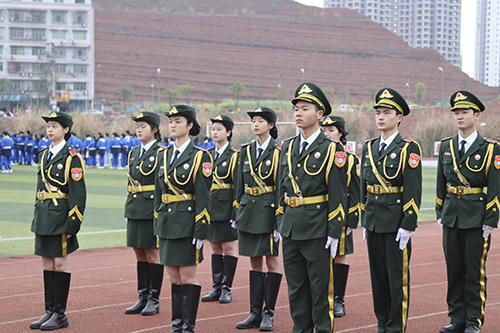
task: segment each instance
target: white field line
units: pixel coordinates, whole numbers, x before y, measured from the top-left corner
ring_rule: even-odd
[[[100,234],[109,233],[124,232],[127,230],[125,229],[122,229],[118,230],[110,230],[102,231],[84,232],[78,233],[79,237],[81,235]],[[7,241],[26,240],[30,240],[34,239],[34,236],[27,237],[7,238],[1,238],[1,235],[0,237],[0,241]]]

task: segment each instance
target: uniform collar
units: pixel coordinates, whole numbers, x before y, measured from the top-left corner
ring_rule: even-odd
[[[256,150],[257,152],[260,147],[264,152],[266,150],[269,144],[271,139],[271,135],[269,135],[267,139],[266,139],[262,145],[259,145],[258,140],[255,140],[256,144]]]
[[[399,133],[397,130],[395,133],[385,140],[384,141],[382,134],[380,137],[379,148],[381,144],[384,143],[386,144],[386,148],[390,146],[390,145]]]
[[[50,150],[49,150],[52,154],[52,156],[56,156],[62,149],[66,143],[67,142],[63,139],[60,143],[53,147],[50,147]]]
[[[300,147],[302,147],[303,143],[305,142],[309,143],[308,144],[306,148],[306,151],[316,139],[317,139],[321,132],[321,130],[319,127],[316,131],[306,139],[304,138],[302,132],[300,135]]]
[[[182,146],[178,148],[176,146],[174,142],[173,146],[174,150],[173,149],[172,155],[172,157],[176,150],[180,151],[178,156],[182,155],[182,154],[188,146],[191,141],[189,138]]]
[[[215,152],[220,154],[219,155],[219,156],[223,156],[222,155],[227,147],[229,146],[229,141],[227,141],[225,145],[220,148],[222,149],[217,150],[217,146],[215,146]]]
[[[153,145],[156,141],[157,140],[152,140],[152,141],[145,145],[144,146],[141,142],[141,150],[142,152],[142,148],[143,150],[144,148],[146,153]]]
[[[466,151],[474,142],[477,138],[478,137],[478,133],[476,129],[473,133],[466,138],[463,138],[458,132],[458,146],[460,147],[462,140],[464,140],[466,141],[465,148]]]

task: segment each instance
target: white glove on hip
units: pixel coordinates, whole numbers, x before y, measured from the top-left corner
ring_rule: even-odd
[[[327,236],[327,241],[325,245],[325,249],[331,248],[330,249],[330,255],[333,259],[337,256],[336,255],[339,239],[337,238],[333,238],[329,236]]]
[[[234,230],[235,226],[236,221],[234,220],[230,220],[230,221],[231,226]]]
[[[404,250],[406,248],[407,244],[410,239],[411,235],[411,231],[401,228],[399,228],[397,234],[395,241],[399,241],[399,248],[400,250]]]
[[[366,228],[363,227],[363,241],[366,241],[367,237],[367,232]]]
[[[203,244],[203,240],[198,239],[194,238],[193,237],[192,244],[195,245],[196,249],[199,250],[200,250]]]
[[[440,229],[443,229],[443,225],[441,221],[441,218],[437,219],[437,221],[438,225],[442,228]]]
[[[346,229],[346,236],[350,235],[352,231],[352,228],[348,227]]]
[[[489,237],[489,236],[494,229],[493,227],[487,225],[483,225],[482,230],[483,228],[483,238],[485,238]]]
[[[280,234],[277,230],[274,230],[273,233],[274,242],[278,242],[282,240],[282,238]]]

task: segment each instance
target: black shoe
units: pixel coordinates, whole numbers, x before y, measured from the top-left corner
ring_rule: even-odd
[[[259,328],[260,331],[272,331],[274,328],[273,323],[275,307],[279,291],[282,278],[282,274],[272,272],[268,272],[265,285],[265,306],[262,315],[262,317]]]
[[[345,307],[344,299],[349,270],[350,265],[342,264],[334,264],[334,290],[335,294],[334,309],[334,317],[342,317],[346,314]]]
[[[201,286],[192,284],[182,285],[182,318],[183,324],[182,333],[194,333],[194,328],[195,326],[201,291]]]
[[[213,285],[213,290],[208,294],[202,297],[201,300],[204,302],[209,302],[218,301],[220,297],[221,293],[222,284],[223,278],[223,255],[213,254],[211,258],[212,269]]]
[[[42,318],[37,321],[31,323],[30,326],[31,329],[40,329],[41,325],[50,319],[54,310],[54,271],[49,271],[43,270],[44,284],[45,308],[45,314]]]
[[[480,330],[477,326],[473,325],[469,325],[465,328],[464,333],[479,333],[480,331]]]
[[[234,277],[237,265],[238,258],[233,256],[224,256],[224,270],[223,268],[224,274],[224,280],[222,285],[221,292],[219,299],[219,303],[230,303],[232,300],[232,294],[231,290]]]
[[[69,291],[71,274],[70,273],[54,271],[54,311],[51,316],[49,320],[48,320],[40,326],[40,330],[54,330],[65,327],[69,326],[68,319],[65,313]]]
[[[147,299],[150,292],[149,288],[150,284],[149,267],[149,262],[137,262],[137,277],[139,298],[137,302],[133,306],[126,309],[124,314],[139,314],[143,310],[147,303]]]
[[[262,316],[262,309],[264,298],[265,276],[265,272],[254,271],[250,271],[250,302],[251,308],[250,315],[244,321],[240,322],[236,325],[236,328],[241,329],[250,329],[256,327],[260,327]]]
[[[441,328],[439,332],[444,333],[463,333],[464,331],[464,325],[462,324],[458,324],[450,323],[449,325],[442,327]]]
[[[182,328],[183,324],[182,317],[182,285],[171,284],[171,292],[172,314],[172,329],[171,333],[182,333]]]
[[[150,282],[150,293],[147,299],[147,302],[145,306],[142,311],[142,316],[150,316],[159,313],[159,300],[162,284],[164,273],[164,266],[160,264],[149,263],[149,267],[150,273],[149,272]]]
[[[344,302],[338,295],[335,295],[334,306],[334,316],[335,318],[342,317],[346,314]]]

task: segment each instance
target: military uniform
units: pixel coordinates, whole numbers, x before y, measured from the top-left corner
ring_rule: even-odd
[[[500,147],[497,142],[483,137],[478,133],[471,146],[460,156],[459,134],[441,141],[438,163],[436,193],[436,213],[443,226],[443,245],[447,267],[448,287],[447,299],[448,307],[448,315],[451,319],[451,324],[455,324],[463,331],[464,327],[471,325],[480,329],[484,322],[484,314],[486,298],[486,283],[485,264],[491,241],[491,235],[483,236],[483,226],[497,228],[500,205],[498,197],[500,190]],[[476,113],[485,110],[482,104],[472,93],[460,91],[452,95],[450,102],[453,110],[472,108]],[[442,331],[451,332],[443,327]]]
[[[128,170],[127,175],[128,179],[127,196],[124,215],[127,220],[127,247],[140,248],[158,249],[158,241],[154,231],[154,201],[155,179],[158,168],[158,162],[157,153],[160,145],[155,139],[146,151],[142,152],[142,145],[134,148],[128,153]],[[134,314],[153,315],[159,312],[159,299],[163,278],[164,269],[163,265],[142,261],[137,261],[137,275],[139,299],[133,306],[125,310],[125,314]],[[134,122],[146,122],[153,126],[160,126],[160,116],[152,112],[140,112],[137,117],[131,117]]]
[[[86,189],[84,177],[84,163],[80,154],[63,140],[60,144],[64,146],[53,157],[49,147],[40,152],[39,160],[37,190],[34,217],[30,230],[35,233],[35,254],[45,257],[64,257],[76,250],[78,246],[77,236],[82,222],[86,203]],[[71,272],[55,271],[44,270],[45,315],[39,320],[30,324],[30,328],[35,329],[53,330],[68,326],[68,320],[65,314],[70,285]],[[64,128],[71,130],[73,123],[71,116],[61,112],[51,112],[49,116],[41,117],[48,123],[49,121],[58,122]]]
[[[421,198],[422,185],[421,160],[421,149],[417,142],[403,137],[398,133],[380,156],[379,149],[380,137],[366,141],[363,147],[361,166],[361,199],[362,225],[366,230],[366,236],[369,258],[374,308],[378,321],[378,332],[402,332],[406,331],[409,303],[409,265],[411,253],[411,238],[404,250],[400,250],[400,245],[396,240],[399,230],[414,231],[417,227],[417,222]],[[388,88],[380,90],[377,95],[375,108],[380,106],[392,108],[404,115],[409,114],[409,108],[403,98],[394,90]]]
[[[319,133],[314,141],[308,145],[306,150],[301,154],[301,135],[284,141],[280,158],[279,191],[279,231],[283,237],[283,258],[288,287],[290,310],[294,325],[292,333],[313,332],[323,333],[334,331],[334,274],[333,267],[334,261],[329,250],[325,246],[328,237],[340,240],[348,211],[346,174],[344,167],[347,161],[347,156],[341,143],[328,137],[318,129]],[[293,105],[301,100],[316,104],[327,116],[331,111],[331,107],[326,97],[319,87],[312,83],[304,83],[296,89]]]

